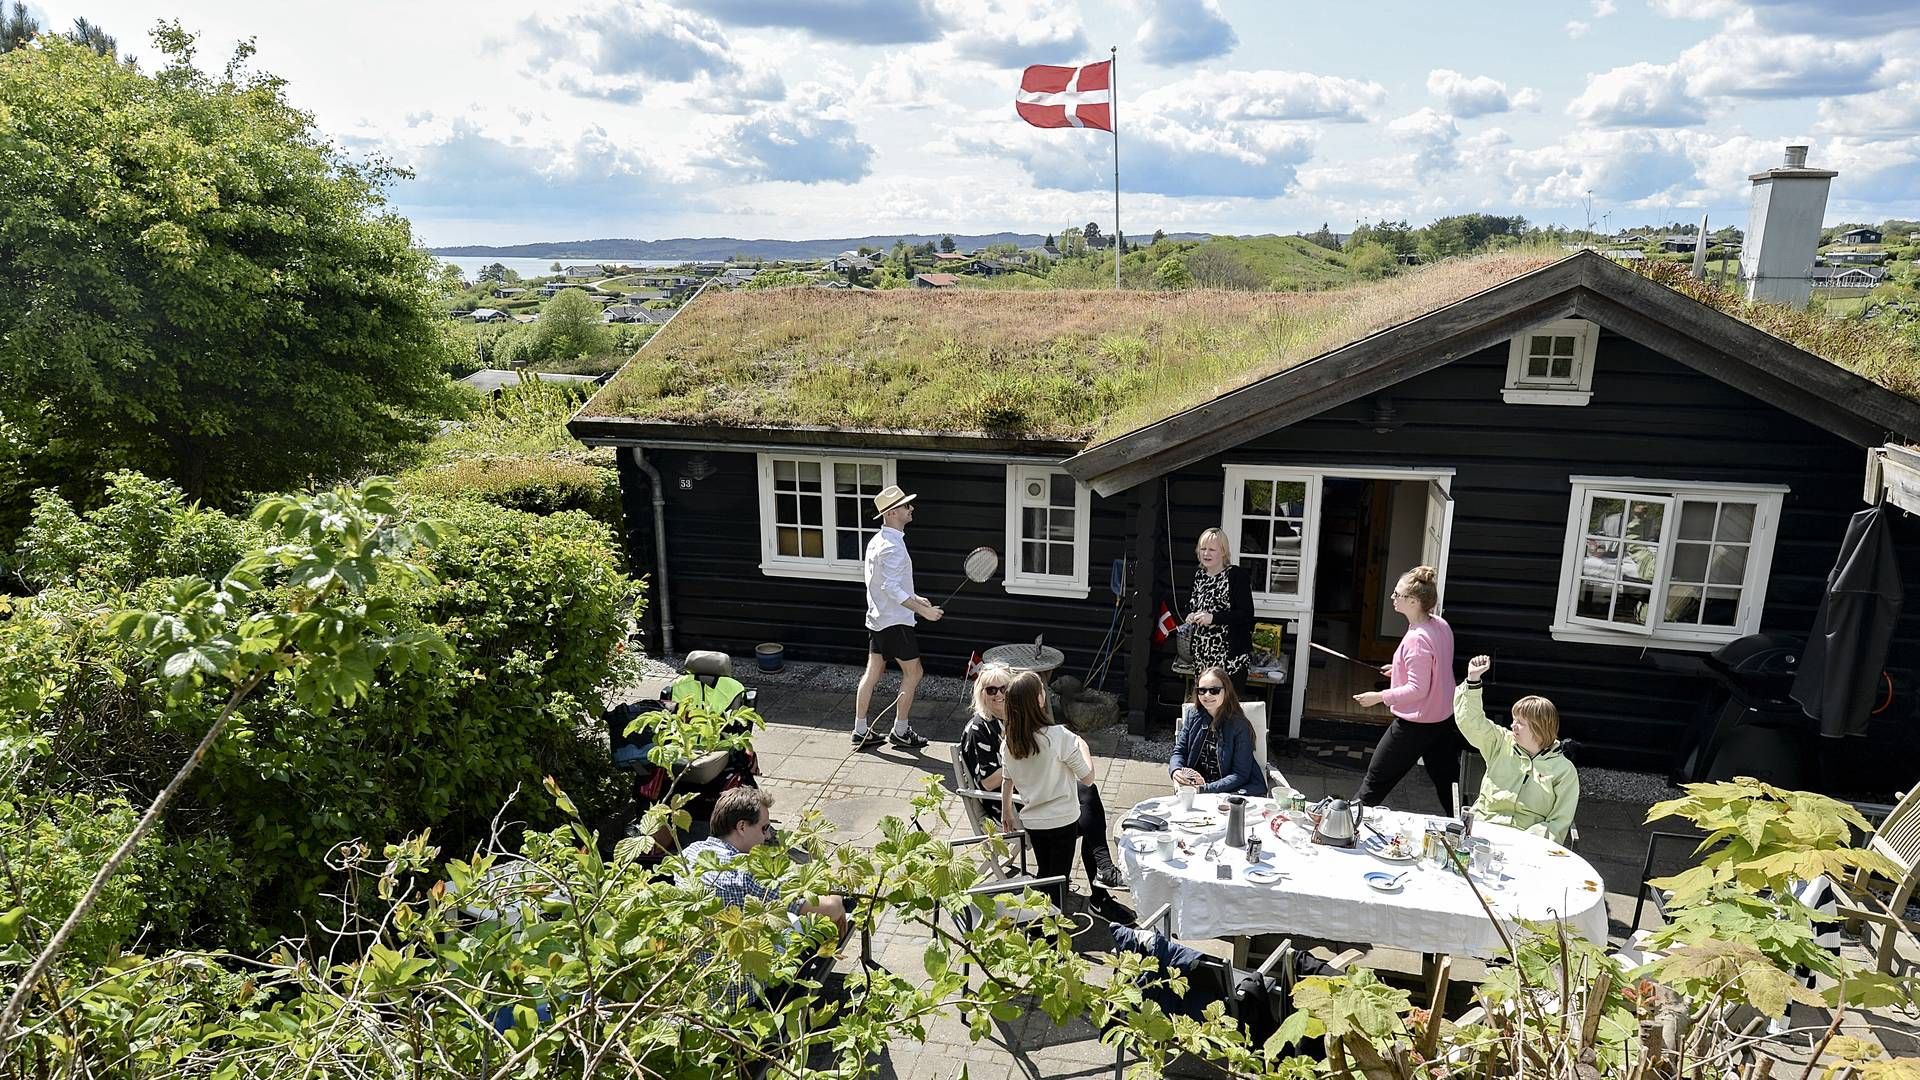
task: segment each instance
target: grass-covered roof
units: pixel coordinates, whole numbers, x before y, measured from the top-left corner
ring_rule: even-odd
[[[1099,443],[1555,262],[1557,252],[1519,252],[1449,261],[1375,283],[1319,292],[1263,293],[1193,290],[1179,292],[906,290],[871,292],[807,289],[730,292],[702,296],[657,334],[585,407],[580,416],[740,428],[823,427],[1025,436]],[[1920,398],[1920,368],[1912,342],[1844,334],[1854,357],[1820,351],[1834,342],[1814,316],[1786,313],[1765,324],[1730,303],[1719,307],[1907,395]]]

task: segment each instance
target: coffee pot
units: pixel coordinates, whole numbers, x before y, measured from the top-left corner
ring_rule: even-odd
[[[1247,832],[1245,823],[1246,809],[1246,800],[1244,796],[1234,795],[1226,799],[1228,806],[1228,818],[1224,842],[1229,847],[1244,847]]]
[[[1351,847],[1355,845],[1364,814],[1364,805],[1357,802],[1351,803],[1341,799],[1324,799],[1319,808],[1320,814],[1313,838],[1313,843],[1336,847]]]

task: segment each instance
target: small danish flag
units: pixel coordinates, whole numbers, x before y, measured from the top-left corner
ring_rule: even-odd
[[[1023,73],[1020,91],[1016,98],[1016,109],[1021,118],[1033,126],[1044,128],[1078,127],[1112,131],[1111,96],[1111,60],[1076,67],[1037,65],[1027,67]]]
[[[1155,622],[1153,640],[1156,645],[1164,642],[1176,633],[1178,625],[1174,615],[1164,602],[1159,606],[1159,612]]]
[[[983,664],[983,656],[979,650],[974,650],[966,666],[963,678],[964,682],[974,680]]]

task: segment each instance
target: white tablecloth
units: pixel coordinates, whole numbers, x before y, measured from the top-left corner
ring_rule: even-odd
[[[1263,853],[1258,864],[1287,874],[1275,884],[1249,882],[1244,850],[1217,844],[1212,861],[1202,857],[1211,839],[1224,833],[1225,814],[1217,811],[1218,797],[1201,796],[1194,811],[1212,813],[1212,830],[1172,829],[1194,852],[1167,859],[1120,844],[1121,858],[1138,910],[1143,917],[1171,901],[1176,938],[1213,938],[1273,932],[1401,948],[1420,952],[1493,956],[1504,953],[1500,936],[1466,882],[1457,873],[1416,863],[1392,864],[1358,849],[1303,844],[1297,849],[1271,830],[1265,816],[1272,806],[1268,800],[1249,800],[1249,823],[1257,818]],[[1508,857],[1503,880],[1493,884],[1477,878],[1490,907],[1513,929],[1512,920],[1565,921],[1570,931],[1604,944],[1608,927],[1602,878],[1582,857],[1546,839],[1499,825],[1476,823],[1474,835],[1487,837]],[[1417,847],[1428,817],[1370,807],[1367,818],[1384,832],[1404,831]],[[1398,893],[1378,893],[1364,882],[1366,872],[1409,870]],[[1173,818],[1184,816],[1166,798],[1144,801],[1133,810]],[[1217,867],[1231,867],[1231,880],[1218,879]]]

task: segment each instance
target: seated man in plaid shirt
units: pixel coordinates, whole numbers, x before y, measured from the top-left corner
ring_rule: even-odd
[[[782,900],[777,889],[757,881],[747,870],[727,867],[729,863],[775,837],[769,811],[774,799],[769,792],[746,786],[729,789],[718,798],[710,822],[710,837],[687,846],[684,852],[690,867],[698,864],[704,854],[716,855],[722,867],[700,873],[700,882],[731,906],[744,906],[749,897],[775,905]],[[785,905],[792,916],[819,915],[831,920],[843,940],[847,930],[847,904],[840,896],[823,896],[816,903],[799,897]]]

